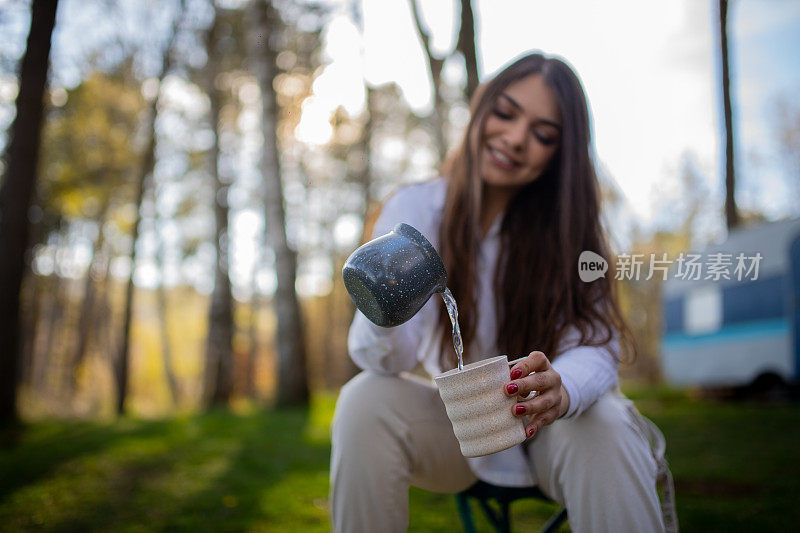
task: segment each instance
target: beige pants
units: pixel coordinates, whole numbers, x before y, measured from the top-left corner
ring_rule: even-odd
[[[362,372],[343,387],[337,403],[332,430],[330,509],[332,529],[337,532],[402,532],[407,529],[409,516],[408,487],[412,486],[439,493],[457,493],[477,481],[461,453],[437,390],[432,383],[408,376],[383,376],[370,372]],[[657,465],[646,436],[631,413],[630,402],[615,392],[609,392],[578,417],[559,420],[539,431],[528,448],[529,462],[519,467],[534,469],[541,490],[567,508],[570,526],[575,531],[641,532],[660,531],[664,529],[656,487]],[[460,524],[453,524],[453,531],[460,531]]]

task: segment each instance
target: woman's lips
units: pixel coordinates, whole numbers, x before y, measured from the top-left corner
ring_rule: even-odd
[[[502,168],[506,170],[512,170],[519,165],[513,161],[504,154],[500,152],[493,149],[492,147],[487,145],[487,152],[489,156],[493,163]]]

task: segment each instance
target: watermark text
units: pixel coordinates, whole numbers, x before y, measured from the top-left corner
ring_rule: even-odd
[[[764,257],[759,253],[728,253],[717,252],[708,254],[690,253],[680,253],[675,259],[670,259],[667,254],[622,253],[617,256],[614,272],[614,280],[649,280],[656,278],[665,281],[669,278],[684,280],[702,280],[715,281],[728,280],[745,281],[758,279],[760,262]],[[608,262],[601,256],[591,251],[583,251],[579,257],[578,271],[580,279],[585,282],[590,282],[605,276],[609,268]]]

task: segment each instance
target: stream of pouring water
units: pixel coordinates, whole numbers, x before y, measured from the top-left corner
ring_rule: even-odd
[[[446,288],[442,295],[452,326],[453,343],[458,359],[458,369],[459,371],[463,370],[463,345],[458,320],[458,311],[456,302],[450,290]]]

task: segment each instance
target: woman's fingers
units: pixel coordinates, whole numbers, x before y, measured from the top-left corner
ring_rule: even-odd
[[[516,365],[511,371],[511,375],[512,381],[506,384],[505,389],[506,394],[510,396],[517,396],[526,397],[533,391],[540,393],[549,389],[554,388],[558,389],[561,385],[561,379],[559,374],[553,370],[548,360],[542,352],[534,352]]]
[[[537,391],[537,394],[541,394],[545,391],[555,388],[559,388],[561,384],[560,376],[553,369],[548,371],[538,372],[524,378],[511,382],[516,384],[518,389],[517,396],[526,397],[533,391]]]
[[[516,379],[531,374],[532,372],[541,371],[547,369],[550,365],[549,361],[543,352],[539,351],[534,351],[514,365],[511,370],[511,378]]]
[[[536,434],[541,428],[555,421],[558,416],[558,410],[556,406],[543,412],[534,417],[528,424],[525,429],[526,435],[529,438]]]
[[[506,394],[510,396],[518,396],[524,398],[513,406],[513,413],[518,416],[529,416],[531,419],[525,429],[527,437],[531,437],[543,427],[553,422],[558,418],[561,399],[561,377],[552,367],[545,354],[539,351],[534,351],[511,368],[511,380],[505,387]],[[526,398],[532,391],[536,391],[536,395],[531,398]]]
[[[514,406],[514,410],[515,414],[532,416],[558,407],[561,399],[560,395],[557,391],[553,392],[549,391],[547,393],[537,396],[533,399],[520,402]]]

